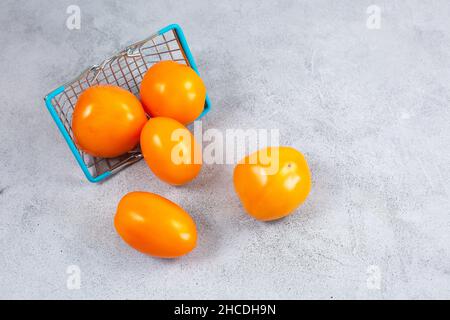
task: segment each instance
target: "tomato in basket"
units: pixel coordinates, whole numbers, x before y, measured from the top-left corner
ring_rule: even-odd
[[[141,131],[147,121],[145,112],[139,100],[130,92],[117,86],[107,85],[101,85],[88,88],[80,95],[74,109],[72,120],[72,128],[76,145],[87,153],[96,157],[109,158],[116,157],[134,149],[139,141]]]
[[[143,156],[152,172],[160,179],[172,185],[183,185],[193,180],[200,172],[202,165],[202,153],[200,145],[196,142],[195,138],[187,128],[174,119],[162,117],[156,117],[149,120],[142,130],[140,143]]]
[[[147,72],[142,80],[140,90],[141,100],[146,111],[153,117],[167,117],[172,118],[185,125],[191,123],[200,116],[204,109],[206,94],[206,88],[202,80],[194,70],[188,66],[171,61],[162,61],[152,66]]]

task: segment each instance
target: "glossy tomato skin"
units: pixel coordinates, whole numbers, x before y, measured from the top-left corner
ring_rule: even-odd
[[[140,93],[142,102],[148,114],[154,117],[167,117],[172,118],[185,125],[190,123],[199,117],[204,109],[206,94],[206,89],[202,80],[192,68],[172,61],[162,61],[152,66],[145,75],[141,83]]]
[[[119,203],[115,217],[114,223],[116,230],[123,240],[129,245],[140,252],[153,256],[163,258],[175,258],[187,254],[195,248],[197,240],[197,233],[195,223],[189,214],[176,204],[168,199],[152,193],[144,192],[131,192],[124,196]]]
[[[133,94],[126,90],[119,87],[107,85],[94,86],[87,89],[80,95],[74,109],[72,120],[72,128],[76,145],[87,153],[96,157],[109,158],[116,157],[131,150],[138,144],[141,131],[147,120],[145,112],[140,102]]]
[[[202,166],[202,152],[194,137],[186,127],[174,119],[161,117],[151,118],[144,127],[141,133],[141,149],[145,160],[152,171],[157,177],[166,182],[173,185],[182,185],[191,181],[199,174]]]
[[[301,204],[305,201],[311,189],[311,174],[307,163],[303,155],[295,149],[290,147],[271,147],[259,150],[255,153],[244,158],[235,168],[233,177],[235,189],[245,209],[250,215],[259,220],[266,221],[279,219],[291,213]],[[260,159],[279,159],[278,164],[264,160]],[[251,159],[257,159],[252,162]]]

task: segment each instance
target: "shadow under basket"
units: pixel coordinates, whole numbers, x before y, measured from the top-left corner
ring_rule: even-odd
[[[107,84],[116,85],[128,90],[138,97],[140,84],[147,70],[154,64],[161,61],[170,60],[190,66],[198,74],[198,70],[181,28],[175,23],[162,29],[148,38],[131,45],[99,64],[90,67],[84,71],[75,79],[51,92],[44,98],[47,108],[88,180],[92,182],[98,182],[102,181],[130,165],[135,163],[143,158],[139,147],[119,157],[110,159],[93,157],[79,149],[74,142],[71,125],[73,111],[79,95],[89,87],[100,84]],[[205,107],[199,119],[205,115],[210,109],[210,101],[208,95],[206,95]]]

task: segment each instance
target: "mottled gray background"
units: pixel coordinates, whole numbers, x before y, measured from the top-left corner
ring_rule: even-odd
[[[450,298],[450,111],[450,3],[446,1],[280,1],[66,1],[1,1],[0,9],[0,298],[372,298]],[[247,218],[232,188],[232,166],[205,166],[199,178],[186,187],[174,188],[157,180],[142,161],[101,185],[88,184],[46,110],[41,98],[89,65],[175,21],[182,26],[209,91],[213,109],[204,120],[204,128],[280,128],[282,144],[295,146],[307,156],[313,175],[313,190],[307,202],[293,215],[276,223],[263,223]],[[136,190],[154,191],[179,203],[196,219],[200,237],[197,250],[180,260],[164,261],[141,255],[122,243],[112,225],[117,202],[127,192]],[[82,11],[81,31],[66,29],[66,7],[71,4],[78,4]],[[381,30],[369,30],[366,26],[367,6],[375,3],[382,8]],[[77,264],[81,270],[81,290],[67,290],[66,267]],[[367,285],[372,269],[380,272],[380,290]]]

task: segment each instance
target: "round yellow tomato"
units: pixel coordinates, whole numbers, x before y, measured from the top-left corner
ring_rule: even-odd
[[[281,218],[289,214],[305,201],[311,189],[311,175],[306,161],[303,155],[295,149],[290,147],[269,147],[258,151],[244,158],[235,168],[233,177],[235,189],[246,211],[252,216],[259,220],[268,221]]]
[[[166,182],[173,185],[182,185],[192,180],[199,174],[202,164],[202,154],[201,149],[188,129],[174,119],[161,117],[151,118],[143,128],[140,141],[142,153],[146,162],[152,171],[157,177]]]
[[[75,106],[72,118],[72,128],[76,145],[87,153],[93,156],[105,158],[110,158],[118,156],[131,150],[138,144],[141,131],[147,120],[145,112],[139,100],[130,92],[119,87],[107,85],[89,87],[80,95]]]
[[[155,194],[144,192],[131,192],[124,196],[119,203],[115,217],[114,222],[115,227],[118,233],[125,242],[138,251],[157,257],[164,258],[174,258],[187,254],[195,248],[197,239],[197,233],[195,223],[188,213],[176,204],[167,199]]]
[[[141,100],[147,112],[153,117],[167,117],[172,118],[185,125],[192,122],[197,119],[204,109],[206,94],[206,89],[202,80],[192,68],[172,61],[162,61],[152,66],[143,77],[140,90]]]

